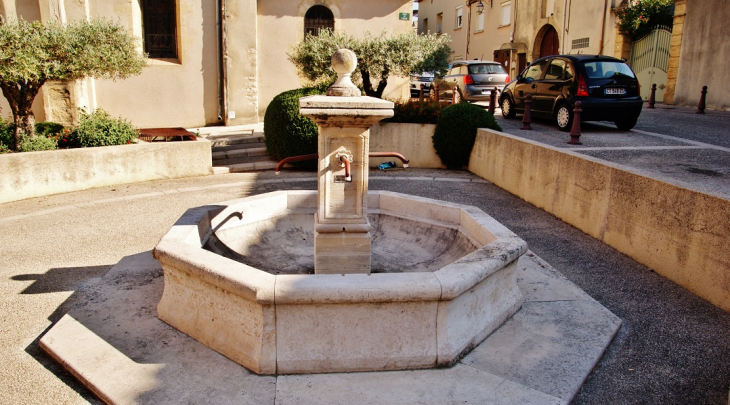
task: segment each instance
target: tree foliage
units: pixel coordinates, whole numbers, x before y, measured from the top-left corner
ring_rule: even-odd
[[[15,128],[15,141],[14,150],[18,150],[19,132],[24,132],[30,139],[35,136],[34,124],[35,120],[31,108],[34,99],[45,82],[52,80],[69,81],[90,77],[103,78],[115,80],[139,74],[146,63],[144,56],[137,51],[134,38],[128,35],[122,26],[106,20],[80,21],[64,25],[54,22],[43,23],[14,20],[0,24],[0,85],[13,113]]]
[[[639,39],[646,35],[655,27],[661,25],[671,26],[673,22],[673,18],[672,14],[673,10],[674,0],[624,0],[616,10],[616,14],[618,18],[618,27],[621,34],[627,36],[633,40]]]
[[[353,81],[364,89],[366,95],[381,98],[390,76],[408,77],[413,73],[429,72],[444,73],[448,67],[448,58],[452,51],[449,46],[450,38],[446,35],[418,35],[412,32],[390,35],[384,32],[376,37],[367,32],[363,38],[356,38],[341,31],[333,32],[323,29],[318,36],[307,35],[305,39],[293,48],[288,58],[296,65],[299,74],[312,85],[316,85],[333,80],[337,75],[331,67],[331,56],[336,50],[344,48],[351,49],[358,57],[358,66],[352,77]]]

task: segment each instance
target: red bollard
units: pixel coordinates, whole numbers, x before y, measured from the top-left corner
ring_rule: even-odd
[[[707,87],[708,86],[703,86],[702,89],[701,97],[698,104],[698,108],[696,114],[705,114],[706,101]]]
[[[492,88],[490,96],[490,101],[488,111],[490,114],[494,115],[495,110],[496,96],[496,90]]]
[[[570,140],[566,143],[573,145],[583,145],[579,140],[581,134],[581,116],[582,110],[581,108],[582,104],[579,100],[575,102],[574,110],[573,121],[570,133]]]
[[[655,101],[656,84],[652,84],[650,96],[648,102],[648,107],[646,108],[653,109],[654,109]]]
[[[423,101],[424,85],[425,84],[421,83],[420,86],[419,101]]]
[[[530,127],[531,119],[531,94],[528,94],[524,102],[525,104],[525,109],[523,117],[521,130],[532,130],[531,125]]]

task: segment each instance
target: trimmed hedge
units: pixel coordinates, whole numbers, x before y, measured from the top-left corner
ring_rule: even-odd
[[[478,128],[488,128],[501,131],[501,127],[497,124],[492,114],[481,107],[464,102],[452,105],[443,110],[432,138],[434,147],[443,164],[450,169],[460,169],[468,164],[470,155],[474,144]]]
[[[437,124],[441,113],[447,104],[431,99],[426,99],[422,101],[417,99],[410,99],[405,101],[398,100],[394,102],[394,116],[383,120],[382,122],[403,123],[433,124]]]
[[[315,88],[303,88],[286,91],[274,97],[267,109],[264,118],[265,145],[268,153],[279,160],[293,156],[315,154],[318,150],[317,140],[318,136],[318,129],[316,124],[310,119],[299,114],[299,98],[312,95],[326,94],[326,87],[319,87]],[[312,169],[317,167],[317,160],[294,162],[294,167]]]

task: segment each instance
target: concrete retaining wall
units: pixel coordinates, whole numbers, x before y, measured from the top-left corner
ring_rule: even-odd
[[[445,168],[437,154],[433,146],[432,138],[436,125],[430,124],[386,123],[382,123],[371,126],[370,131],[370,152],[396,152],[400,153],[410,160],[409,167],[418,168]],[[400,162],[394,158],[370,158],[370,166],[374,167],[385,161],[395,161],[400,168]]]
[[[0,203],[60,193],[82,190],[97,187],[151,180],[197,176],[212,174],[212,163],[210,142],[206,140],[197,141],[145,143],[115,146],[7,154],[0,155]]]
[[[730,251],[726,237],[730,232],[730,201],[679,187],[637,174],[621,166],[490,130],[479,130],[469,163],[470,171],[600,240],[726,311],[730,311]]]

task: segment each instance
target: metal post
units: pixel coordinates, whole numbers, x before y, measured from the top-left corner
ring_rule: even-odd
[[[490,100],[488,112],[493,115],[494,115],[495,110],[496,96],[496,90],[492,88],[490,96]]]
[[[701,97],[698,104],[698,108],[696,114],[705,114],[706,101],[707,87],[708,86],[703,86],[702,89]]]
[[[650,96],[648,102],[648,107],[646,108],[653,109],[654,109],[655,101],[656,84],[652,84]]]
[[[525,109],[523,117],[521,130],[532,130],[531,125],[531,94],[527,94],[526,96],[525,103]]]
[[[581,134],[581,118],[582,108],[581,110],[582,103],[576,100],[574,108],[573,121],[570,133],[570,140],[566,143],[573,145],[583,145],[579,140]]]

